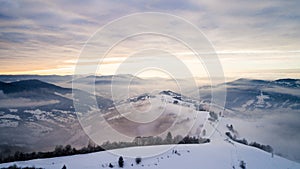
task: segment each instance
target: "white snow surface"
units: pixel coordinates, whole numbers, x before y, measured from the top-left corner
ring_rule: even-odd
[[[68,169],[97,169],[101,168],[106,169],[110,169],[108,166],[110,162],[116,168],[118,168],[118,160],[121,154],[123,155],[125,163],[124,164],[124,169],[139,169],[143,168],[152,169],[195,169],[199,168],[212,169],[239,169],[240,162],[244,160],[247,169],[300,169],[300,164],[299,163],[288,160],[284,158],[261,150],[256,148],[230,141],[224,134],[227,130],[225,126],[228,121],[225,118],[218,123],[208,122],[205,127],[208,131],[210,127],[217,128],[210,138],[212,142],[204,144],[182,145],[165,145],[155,146],[135,147],[112,150],[87,154],[43,159],[38,159],[27,161],[23,161],[0,164],[0,168],[10,166],[14,164],[24,167],[29,166],[33,166],[48,169],[61,169],[65,164]],[[142,161],[139,165],[135,163],[135,158],[129,158],[132,157],[142,157]],[[158,154],[155,152],[163,152]],[[176,149],[177,153],[174,153]]]
[[[213,169],[232,169],[234,167],[238,169],[240,161],[243,160],[246,164],[246,169],[300,169],[300,164],[288,160],[278,156],[271,157],[271,154],[258,149],[235,143],[232,145],[231,143],[221,140],[213,143],[196,145],[169,145],[159,146],[137,147],[114,150],[115,151],[128,151],[132,153],[143,151],[149,151],[163,147],[169,147],[170,150],[162,154],[148,158],[142,158],[142,162],[138,165],[135,163],[135,159],[124,157],[124,169],[138,169],[142,168],[153,169],[194,169],[198,168]],[[14,164],[21,166],[31,166],[40,167],[48,169],[60,169],[64,164],[69,169],[94,169],[105,168],[109,169],[108,164],[110,163],[114,165],[114,168],[119,168],[117,164],[119,156],[115,156],[113,153],[107,152],[99,152],[82,155],[77,155],[45,159],[39,159],[21,162],[16,162],[0,164],[0,167],[7,167]],[[177,150],[178,154],[172,153],[173,150]]]

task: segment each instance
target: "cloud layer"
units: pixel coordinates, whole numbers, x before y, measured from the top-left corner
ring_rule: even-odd
[[[250,77],[263,70],[274,73],[274,78],[287,77],[295,77],[300,78],[300,30],[300,13],[298,9],[300,2],[296,1],[264,0],[244,1],[230,0],[225,2],[217,0],[207,1],[202,0],[156,1],[143,1],[131,0],[127,1],[93,0],[82,1],[56,0],[52,1],[34,0],[20,1],[0,0],[0,56],[1,74],[18,74],[22,73],[43,74],[69,74],[73,73],[74,64],[83,46],[93,33],[109,22],[122,16],[138,12],[160,12],[169,13],[184,18],[200,28],[214,46],[221,60],[226,76],[239,76],[241,72],[247,73]]]

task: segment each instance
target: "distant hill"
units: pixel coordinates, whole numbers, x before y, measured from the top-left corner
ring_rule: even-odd
[[[219,90],[220,91],[226,90],[226,108],[235,111],[241,112],[259,110],[272,110],[282,108],[286,108],[294,110],[300,110],[300,80],[296,79],[281,79],[272,81],[251,79],[239,79],[234,81],[210,87],[199,87],[201,98],[209,101],[211,98],[211,91],[214,90],[217,94]]]
[[[23,92],[37,91],[38,90],[45,89],[45,91],[53,91],[69,92],[72,90],[70,89],[64,88],[48,83],[39,80],[33,79],[31,80],[24,80],[13,82],[8,83],[0,82],[0,90],[2,90],[4,94],[16,93]]]

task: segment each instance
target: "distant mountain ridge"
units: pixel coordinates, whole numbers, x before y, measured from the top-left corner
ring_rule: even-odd
[[[272,109],[287,108],[291,109],[296,110],[300,108],[300,80],[296,79],[282,79],[267,81],[269,80],[247,79],[242,78],[237,80],[230,82],[225,83],[214,86],[199,87],[200,94],[202,99],[206,100],[210,100],[212,89],[216,92],[226,90],[226,108],[238,112],[251,111],[259,109],[261,110]]]
[[[32,79],[30,80],[24,80],[7,83],[3,82],[0,82],[0,90],[2,90],[4,94],[23,92],[27,91],[26,92],[35,90],[46,89],[53,91],[61,91],[65,90],[69,91],[72,89],[63,88],[59,86],[41,81],[36,79]]]
[[[235,81],[225,83],[225,84],[230,85],[243,85],[241,84],[248,85],[252,84],[255,85],[275,85],[279,86],[295,88],[299,88],[300,86],[300,79],[291,79],[287,78],[285,79],[269,80],[265,80],[253,79],[239,78],[241,79],[233,80]]]

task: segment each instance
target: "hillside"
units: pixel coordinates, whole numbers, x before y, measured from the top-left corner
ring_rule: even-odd
[[[135,162],[135,158],[128,158],[124,156],[124,169],[138,169],[142,168],[153,169],[165,169],[169,168],[176,169],[193,169],[197,168],[214,169],[223,169],[227,168],[230,169],[234,168],[238,169],[241,161],[244,161],[247,169],[283,169],[287,168],[292,169],[296,169],[300,168],[300,164],[296,163],[275,155],[273,158],[271,154],[255,148],[236,143],[231,143],[224,140],[217,140],[210,143],[197,145],[171,145],[157,146],[139,147],[127,148],[110,151],[100,152],[82,155],[78,155],[45,159],[40,159],[28,161],[0,164],[0,167],[7,167],[16,164],[23,167],[32,166],[50,169],[60,169],[64,165],[70,169],[94,169],[105,168],[109,169],[108,165],[111,163],[115,168],[119,168],[117,164],[119,156],[114,154],[125,154],[130,155],[141,154],[141,153],[149,155],[154,152],[163,149],[169,149],[161,154],[150,157],[142,157],[142,161],[138,166]],[[175,150],[178,153],[174,153]]]
[[[88,143],[88,139],[82,130],[75,113],[74,105],[75,101],[72,98],[77,96],[72,94],[72,88],[66,88],[42,81],[34,79],[27,80],[29,79],[12,82],[0,82],[0,154],[3,156],[14,154],[16,150],[24,152],[39,151],[46,151],[53,150],[56,145],[66,144],[70,144],[76,147],[83,147]],[[111,104],[111,100],[104,98],[100,96],[96,96],[99,103],[101,103],[98,108],[101,108]],[[77,90],[77,94],[79,94],[85,98],[89,98],[93,95],[82,91]]]

